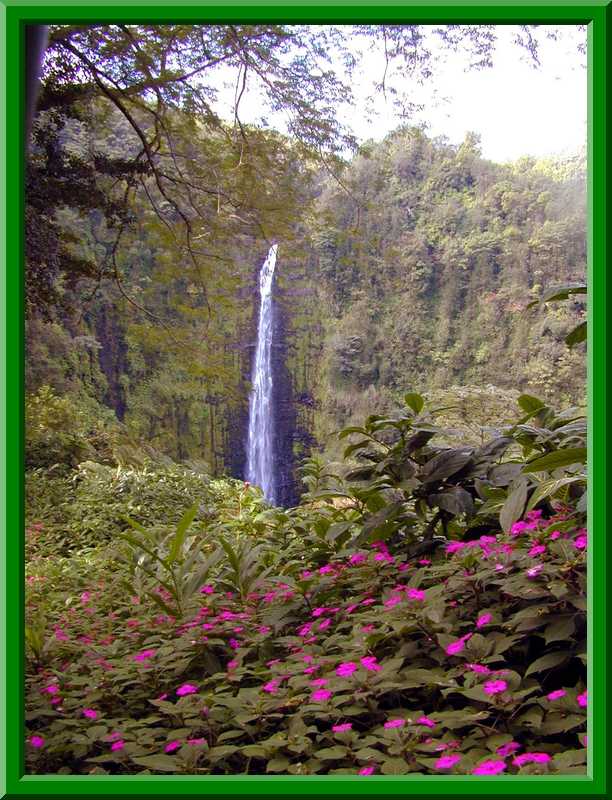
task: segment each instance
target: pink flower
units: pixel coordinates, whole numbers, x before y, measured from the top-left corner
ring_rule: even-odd
[[[177,740],[175,740],[168,743],[164,748],[165,753],[170,753],[176,750],[181,747],[181,741]]]
[[[365,776],[373,774],[375,767],[372,765],[371,765],[363,767],[360,771],[359,769],[359,775],[363,775]]]
[[[537,565],[531,568],[526,571],[527,576],[531,578],[536,576],[540,573],[543,568],[543,564],[537,564]]]
[[[504,570],[505,569],[504,565],[500,563],[496,563],[495,566],[495,571],[500,572]]]
[[[506,770],[506,766],[505,762],[497,760],[489,760],[483,762],[472,771],[472,774],[479,775],[496,775]]]
[[[313,610],[312,615],[314,617],[318,617],[322,615],[327,611],[326,607],[318,607]]]
[[[357,665],[353,662],[344,662],[339,665],[336,670],[336,674],[341,677],[348,677],[354,673],[357,669]]]
[[[478,674],[490,674],[491,670],[487,667],[483,665],[477,664],[466,664],[466,667],[472,671]]]
[[[328,679],[324,678],[320,678],[310,681],[311,685],[320,686],[324,686],[329,682]]]
[[[232,660],[227,663],[227,670],[230,671],[236,669],[240,663],[236,660]]]
[[[84,716],[90,719],[96,719],[98,715],[96,711],[94,709],[86,708],[82,710],[83,716]]]
[[[352,723],[348,722],[347,723],[337,724],[339,725],[332,726],[332,731],[337,733],[350,731],[352,728]]]
[[[353,565],[359,564],[365,561],[367,557],[366,554],[360,552],[352,555],[349,560],[349,563]]]
[[[586,534],[582,533],[577,536],[573,543],[575,548],[581,550],[586,548],[587,544],[587,538]]]
[[[240,642],[234,638],[230,638],[228,644],[229,642],[229,646],[233,649],[238,649],[240,645]]]
[[[45,687],[44,691],[50,694],[55,694],[59,692],[59,686],[52,684],[46,687]]]
[[[479,628],[483,627],[489,623],[492,619],[492,614],[488,613],[485,613],[478,618],[476,622],[476,627]]]
[[[578,695],[576,699],[579,706],[584,707],[588,706],[587,705],[587,691],[585,690],[582,694]]]
[[[36,735],[31,736],[29,741],[32,747],[38,748],[42,748],[46,742],[43,737]]]
[[[534,544],[529,551],[528,555],[532,557],[543,554],[546,550],[546,546],[542,544]]]
[[[319,702],[326,701],[331,697],[332,693],[331,691],[323,689],[319,689],[312,693],[311,698],[312,701]]]
[[[328,564],[320,568],[319,569],[319,573],[322,575],[332,574],[334,572],[333,567]]]
[[[497,754],[503,757],[506,757],[510,755],[520,749],[520,745],[516,742],[512,741],[499,746],[496,750]]]
[[[551,759],[550,755],[543,753],[532,753],[528,752],[515,757],[512,764],[520,767],[527,763],[547,763]]]
[[[467,546],[467,543],[458,541],[454,541],[447,544],[445,549],[448,554],[452,554],[459,551]]]
[[[271,680],[262,687],[262,690],[266,692],[271,694],[275,694],[279,687],[279,680]]]
[[[409,588],[407,591],[408,598],[414,600],[421,601],[425,600],[425,591],[413,588]]]
[[[435,727],[437,723],[432,720],[426,716],[422,716],[418,719],[417,720],[417,724],[429,727],[431,728]]]
[[[184,696],[198,692],[198,687],[189,683],[185,683],[176,690],[176,694],[179,696]]]
[[[321,631],[326,629],[331,623],[331,619],[329,618],[325,618],[319,625],[319,626],[318,630]]]
[[[385,607],[392,607],[400,603],[402,599],[401,596],[395,595],[394,595],[384,602]]]
[[[312,576],[312,572],[308,570],[306,570],[301,573],[300,578],[303,580],[305,580],[311,577]]]
[[[360,659],[362,665],[366,670],[373,671],[380,671],[381,667],[377,662],[377,658],[374,656],[365,656]]]
[[[125,744],[126,743],[122,740],[117,740],[111,744],[111,751],[118,751],[123,749]]]
[[[454,655],[460,652],[464,649],[466,641],[473,635],[469,633],[457,640],[451,643],[446,647],[445,652],[449,655]]]
[[[559,699],[565,696],[566,695],[566,691],[562,689],[558,689],[551,692],[547,695],[547,699],[550,701],[555,701],[553,700]]]
[[[551,533],[549,538],[552,540],[555,540],[561,537],[561,532],[557,530],[556,530],[552,532]]]
[[[206,585],[202,586],[200,590],[200,593],[205,594],[210,594],[214,593],[214,589],[212,585]]]
[[[201,737],[202,738],[197,738],[189,739],[187,740],[187,744],[194,746],[203,745],[201,744],[206,744],[206,739]]]
[[[301,637],[305,636],[309,634],[312,627],[312,623],[305,623],[305,624],[298,628],[297,631],[297,635],[301,636]]]
[[[435,764],[435,768],[442,769],[451,768],[461,760],[461,755],[457,754],[451,754],[442,756],[437,760]]]
[[[507,683],[502,680],[493,680],[486,682],[483,686],[483,691],[488,695],[492,695],[503,692],[507,689]]]
[[[80,599],[83,604],[87,603],[89,601],[90,597],[90,592],[86,591],[81,594]]]
[[[529,527],[527,523],[523,521],[519,521],[514,523],[511,527],[510,532],[513,536],[519,535],[525,531],[529,529]]]
[[[384,729],[391,729],[403,727],[405,724],[405,720],[400,718],[396,718],[398,719],[393,719],[388,721],[384,723]]]
[[[145,650],[133,656],[133,659],[136,661],[143,662],[151,658],[155,655],[155,650]]]

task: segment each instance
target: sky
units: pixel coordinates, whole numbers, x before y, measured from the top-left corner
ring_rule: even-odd
[[[500,162],[515,160],[522,156],[574,155],[585,147],[587,131],[587,73],[583,57],[577,51],[577,43],[587,37],[574,26],[565,26],[558,42],[542,38],[539,67],[532,66],[523,50],[513,43],[516,27],[500,25],[496,30],[498,41],[493,67],[480,70],[465,70],[468,61],[465,54],[432,49],[436,57],[434,75],[423,85],[405,75],[400,79],[414,101],[425,108],[408,120],[409,124],[423,124],[430,136],[445,136],[451,144],[460,144],[469,130],[480,135],[482,153],[485,158]],[[381,139],[402,122],[380,92],[375,96],[374,117],[367,118],[360,107],[369,93],[373,76],[380,81],[384,71],[384,56],[380,50],[376,53],[365,53],[361,71],[353,78],[353,90],[358,101],[357,108],[344,117],[360,141]],[[241,102],[241,117],[245,122],[255,121],[262,107],[255,93]],[[269,122],[282,130],[283,124],[270,115]],[[227,90],[226,97],[228,104],[233,100],[234,92]],[[540,26],[540,33],[546,33],[546,26]]]
[[[559,41],[544,40],[540,55],[541,67],[534,68],[512,41],[514,28],[507,26],[498,26],[498,47],[492,68],[465,72],[465,56],[450,53],[436,69],[435,75],[427,85],[414,89],[415,102],[425,105],[425,111],[416,114],[415,121],[426,123],[428,132],[433,136],[444,135],[451,143],[459,144],[469,130],[480,134],[483,156],[495,161],[514,160],[524,155],[543,156],[554,154],[574,154],[586,145],[587,129],[587,71],[576,49],[576,42],[585,36],[569,25],[565,36]],[[388,104],[381,95],[378,99],[378,118],[371,124],[356,113],[351,121],[352,127],[360,138],[380,138],[380,127],[392,130],[398,124]],[[369,57],[365,65],[365,74],[377,69],[382,73],[382,58]]]

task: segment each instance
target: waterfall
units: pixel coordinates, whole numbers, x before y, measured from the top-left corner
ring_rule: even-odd
[[[260,305],[256,349],[252,372],[252,390],[250,394],[246,480],[261,488],[266,499],[272,503],[276,503],[276,491],[274,471],[274,427],[272,397],[273,384],[272,375],[272,356],[273,321],[272,288],[277,251],[277,245],[273,244],[261,268],[259,279]]]

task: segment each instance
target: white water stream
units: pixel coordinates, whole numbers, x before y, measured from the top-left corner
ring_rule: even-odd
[[[273,336],[272,299],[272,286],[278,245],[273,244],[261,268],[259,280],[260,304],[257,341],[252,373],[252,390],[250,396],[246,480],[261,488],[266,499],[272,503],[276,503],[276,491],[274,469],[274,434],[272,396],[273,383],[272,376],[272,340]]]

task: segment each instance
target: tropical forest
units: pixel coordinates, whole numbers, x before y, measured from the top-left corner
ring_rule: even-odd
[[[473,74],[494,76],[502,38],[514,60],[544,73],[568,32],[547,26],[451,25],[365,24],[181,24],[169,23],[30,25],[41,41],[27,108],[24,217],[25,385],[25,773],[41,775],[346,776],[375,784],[383,776],[506,776],[587,774],[586,148],[494,158],[477,127],[454,137],[424,124],[445,59],[463,59],[449,91]],[[584,60],[584,29],[571,25],[575,63]],[[380,114],[381,103],[394,110],[393,125]]]

